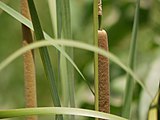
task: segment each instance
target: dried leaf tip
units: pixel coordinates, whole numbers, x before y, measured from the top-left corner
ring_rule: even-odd
[[[101,16],[102,16],[102,0],[98,0],[98,15]]]

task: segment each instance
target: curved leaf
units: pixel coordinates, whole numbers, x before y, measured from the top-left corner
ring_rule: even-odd
[[[42,115],[57,114],[74,115],[90,117],[105,119],[114,120],[127,120],[127,119],[114,115],[101,112],[91,110],[75,108],[56,107],[43,107],[39,108],[26,108],[18,109],[2,110],[0,112],[0,119],[15,117],[25,116],[36,115]]]
[[[61,45],[71,47],[79,48],[85,50],[91,51],[102,55],[109,58],[112,61],[118,65],[132,76],[142,87],[148,94],[151,98],[152,96],[152,95],[142,81],[136,76],[132,70],[121,62],[115,55],[110,52],[104,50],[100,48],[96,47],[95,46],[80,42],[68,40],[49,40],[47,41],[41,41],[33,43],[18,50],[14,53],[10,55],[10,56],[0,63],[0,71],[15,59],[19,56],[26,52],[28,50],[29,50],[45,46],[50,46]]]

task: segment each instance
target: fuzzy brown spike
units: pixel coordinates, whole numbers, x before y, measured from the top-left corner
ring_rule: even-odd
[[[37,107],[36,89],[36,83],[35,70],[35,66],[33,52],[31,50],[27,51],[24,55],[24,71],[25,87],[25,93],[26,107],[30,108],[33,107]],[[23,46],[25,46],[33,42],[32,35],[32,33],[30,29],[26,26],[22,24],[23,40]],[[21,0],[21,11],[22,15],[29,19],[30,19],[30,15],[29,11],[28,4],[27,0]],[[27,120],[37,120],[37,117],[35,116],[30,116],[25,119]]]
[[[99,111],[103,112],[110,113],[110,90],[109,73],[109,59],[101,55],[98,55],[98,72],[99,88]],[[98,30],[98,46],[101,48],[106,49],[104,50],[108,51],[108,41],[107,34],[105,30]],[[100,119],[98,120],[103,120],[101,119]]]

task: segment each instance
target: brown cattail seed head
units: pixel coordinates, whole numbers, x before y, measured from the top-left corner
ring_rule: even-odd
[[[109,73],[109,59],[101,55],[98,55],[98,76],[99,84],[98,82],[99,90],[99,111],[107,113],[111,112],[110,111],[110,90]],[[107,51],[108,51],[108,41],[107,34],[105,30],[98,30],[98,47],[99,47]],[[98,119],[101,120],[103,119]]]

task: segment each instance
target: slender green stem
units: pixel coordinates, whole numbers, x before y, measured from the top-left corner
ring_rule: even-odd
[[[129,55],[130,53],[129,62],[129,66],[133,71],[134,67],[136,54],[136,48],[137,38],[138,26],[139,16],[139,12],[140,0],[137,0],[136,5],[136,7],[134,21],[132,33],[132,36],[130,48],[130,52]],[[122,112],[122,116],[126,118],[129,118],[130,116],[132,101],[134,89],[134,81],[131,79],[133,79],[132,76],[131,77],[128,73],[127,77],[127,81],[125,93],[124,103]]]
[[[71,39],[72,38],[71,27],[71,17],[70,4],[70,0],[63,0],[62,7],[62,15],[63,31],[63,37],[67,39]],[[67,73],[66,71],[67,77],[69,79],[66,79],[68,84],[65,85],[68,85],[69,98],[69,102],[71,107],[75,107],[75,89],[74,85],[75,87],[74,82],[74,69],[72,65],[68,62],[64,63],[67,65]],[[74,57],[73,52],[73,48],[66,48],[66,50],[68,54],[71,58],[73,61]],[[70,116],[70,119],[73,120],[76,118],[74,116]],[[63,57],[63,59],[67,59],[65,58]],[[67,93],[66,95],[68,95]]]
[[[94,10],[92,11],[94,11],[93,16],[94,14],[93,19],[94,21],[93,22],[94,26],[93,24],[94,32],[93,31],[94,36],[94,42],[95,46],[98,46],[98,0],[94,0],[93,6]],[[95,82],[94,80],[95,88],[95,110],[96,110],[100,109],[98,108],[99,104],[98,97],[98,55],[99,54],[95,53],[94,58],[94,63],[95,61],[94,66],[94,72]]]
[[[57,27],[56,25],[57,29],[57,33],[56,34],[58,35],[56,35],[59,40],[61,38],[62,28],[62,0],[56,0],[56,17],[57,21],[56,19],[57,23]],[[60,57],[60,53],[58,50],[57,52],[58,56],[57,54],[58,58],[57,56],[58,65],[57,63],[58,71],[58,87],[60,87],[61,89],[62,85],[61,86],[62,83],[60,82],[62,82],[60,78],[61,76],[61,72],[60,63],[61,65],[60,60],[61,62]]]
[[[158,111],[157,109],[158,114],[157,112],[157,118],[160,119],[160,82],[159,84],[159,88],[158,93],[159,91],[158,96],[158,101],[157,105],[158,103],[158,109],[157,107]]]
[[[53,32],[54,38],[57,38],[57,23],[56,10],[56,0],[48,0],[48,4],[50,12],[51,20]]]
[[[56,0],[56,5],[57,19],[57,38],[61,38],[62,26],[62,0]]]
[[[70,0],[63,0],[63,20],[64,26],[65,24],[63,31],[64,29],[64,38],[67,39],[72,39],[71,24],[71,17],[70,4]],[[69,89],[70,105],[71,107],[75,107],[75,95],[74,90],[75,92],[74,85],[74,70],[73,66],[69,63],[67,63],[68,71],[68,81]],[[73,48],[68,48],[66,49],[68,53],[72,59],[73,61],[74,57],[74,53]]]

